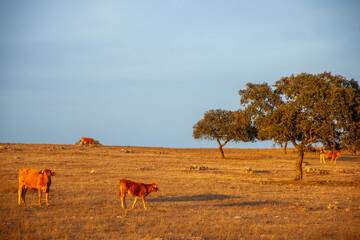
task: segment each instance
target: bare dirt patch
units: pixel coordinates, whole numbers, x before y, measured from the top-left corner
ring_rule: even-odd
[[[220,159],[217,149],[180,149],[109,146],[87,147],[68,145],[8,144],[0,144],[0,219],[0,239],[7,239],[360,239],[360,156],[343,153],[335,165],[324,165],[320,163],[319,155],[313,153],[305,155],[306,167],[327,171],[329,174],[304,173],[304,181],[294,181],[296,156],[290,149],[287,155],[282,155],[282,150],[272,149],[225,149],[226,160]],[[41,169],[49,168],[57,173],[52,179],[49,206],[37,206],[37,192],[27,192],[27,204],[19,206],[17,202],[18,170],[25,167]],[[140,200],[133,211],[130,207],[133,201],[132,197],[126,197],[128,209],[121,209],[118,191],[118,181],[123,178],[141,182],[158,184],[160,192],[152,193],[146,198],[148,210],[144,210]],[[187,169],[193,165],[205,167],[192,170]]]

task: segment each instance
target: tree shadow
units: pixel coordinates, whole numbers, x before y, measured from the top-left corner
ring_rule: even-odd
[[[271,173],[271,171],[267,170],[255,170],[252,172],[257,173]]]
[[[348,162],[358,162],[360,159],[359,155],[353,154],[349,155],[340,155],[338,159],[337,158],[336,162],[350,161]],[[331,159],[330,159],[325,159],[328,160],[330,163]]]
[[[227,207],[244,206],[255,206],[270,205],[279,204],[278,202],[274,201],[257,201],[249,202],[251,201],[248,201],[244,202],[237,202],[222,204],[216,204],[213,206],[220,207]]]
[[[178,202],[197,201],[208,201],[219,200],[232,199],[236,199],[239,197],[229,196],[231,195],[215,194],[204,194],[200,195],[185,196],[173,197],[168,197],[151,199],[147,199],[147,201],[152,202]]]
[[[194,202],[213,201],[218,200],[216,201],[229,200],[237,200],[241,198],[239,197],[229,195],[217,194],[203,194],[201,195],[184,196],[172,197],[163,197],[151,199],[147,199],[146,201],[151,202]],[[272,205],[276,205],[280,203],[276,201],[246,201],[242,202],[236,201],[232,202],[226,201],[224,203],[218,202],[212,206],[216,207],[220,207],[253,206]]]

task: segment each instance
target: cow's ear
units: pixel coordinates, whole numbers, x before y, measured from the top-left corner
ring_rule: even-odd
[[[51,175],[54,176],[56,175],[56,172],[51,172]]]

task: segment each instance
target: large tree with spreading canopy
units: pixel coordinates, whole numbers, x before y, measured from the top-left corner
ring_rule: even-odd
[[[284,77],[271,86],[266,83],[260,84],[256,84],[248,83],[246,89],[239,91],[240,102],[247,112],[251,113],[253,121],[258,131],[258,140],[268,140],[272,139],[276,142],[285,142],[290,141],[296,149],[298,153],[298,158],[296,164],[296,179],[299,180],[303,178],[302,167],[305,152],[314,144],[319,143],[333,150],[352,145],[359,141],[360,137],[360,91],[358,82],[352,79],[348,80],[342,76],[325,72],[315,75],[306,73],[302,73],[296,76]]]

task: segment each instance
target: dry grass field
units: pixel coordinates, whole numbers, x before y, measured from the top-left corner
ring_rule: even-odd
[[[338,160],[336,165],[320,164],[319,155],[315,153],[305,154],[306,167],[322,170],[304,174],[304,181],[294,181],[296,155],[290,148],[285,156],[280,149],[225,149],[226,159],[220,159],[218,149],[179,149],[108,146],[88,147],[69,145],[18,144],[0,144],[0,239],[210,239],[360,239],[360,157],[345,152]],[[52,179],[50,198],[50,205],[37,205],[37,191],[28,191],[25,205],[18,206],[18,170],[24,167],[43,169],[48,168],[57,173]],[[126,196],[127,209],[121,209],[117,183],[123,178],[146,183],[157,183],[160,191],[146,197],[148,210],[143,207],[140,199],[135,208],[131,209],[134,197]],[[194,165],[203,166],[203,170],[189,169]]]

